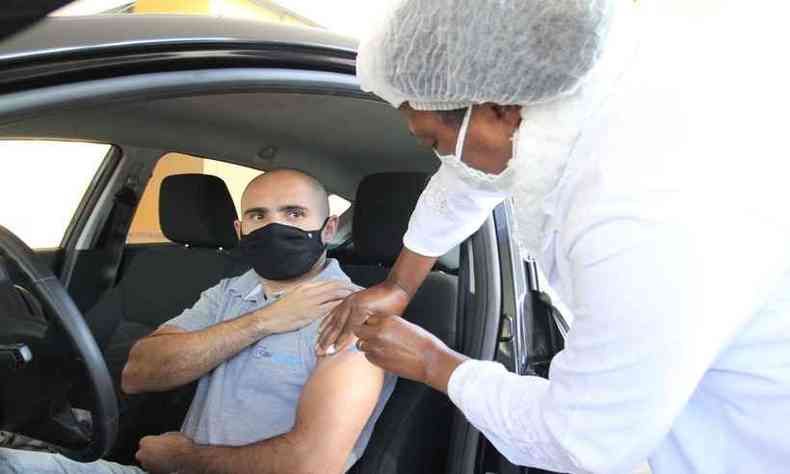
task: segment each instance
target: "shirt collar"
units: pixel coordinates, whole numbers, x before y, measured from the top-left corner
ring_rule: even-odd
[[[231,295],[239,297],[245,300],[257,301],[262,294],[261,292],[256,290],[260,288],[260,283],[257,275],[253,269],[233,279],[228,286],[228,291]]]
[[[265,298],[261,284],[257,274],[252,269],[236,278],[229,284],[228,291],[234,296],[239,297],[246,301],[250,301],[256,303]],[[347,281],[351,281],[348,277],[341,269],[337,260],[333,259],[327,259],[324,269],[318,274],[307,281],[335,279]],[[272,295],[276,297],[280,295]]]

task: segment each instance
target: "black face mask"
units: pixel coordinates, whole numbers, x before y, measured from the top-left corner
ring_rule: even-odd
[[[328,220],[327,218],[319,230],[313,231],[305,231],[296,227],[276,223],[272,223],[243,236],[240,241],[240,249],[243,255],[251,264],[256,273],[262,278],[270,280],[290,280],[305,274],[313,267],[325,250],[326,246],[321,239],[321,234]]]

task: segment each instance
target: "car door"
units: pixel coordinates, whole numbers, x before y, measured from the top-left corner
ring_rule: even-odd
[[[541,288],[539,271],[534,260],[522,254],[511,234],[513,227],[513,212],[512,203],[508,201],[496,208],[494,212],[502,291],[500,330],[495,360],[503,364],[509,371],[522,375],[529,375],[547,378],[551,360],[564,346],[564,336],[568,328],[562,316],[554,307],[550,298]],[[479,455],[481,468],[477,472],[504,474],[541,474],[549,472],[539,469],[516,466],[507,461],[487,440],[483,439]]]
[[[0,138],[0,155],[3,159],[0,165],[0,223],[28,244],[43,263],[50,267],[68,289],[79,306],[80,295],[74,293],[74,264],[79,256],[89,251],[87,245],[78,241],[91,215],[119,160],[117,148],[110,145],[71,141],[43,140],[20,140]],[[80,281],[86,289],[94,285],[90,282]]]

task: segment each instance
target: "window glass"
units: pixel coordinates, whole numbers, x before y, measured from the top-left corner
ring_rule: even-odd
[[[237,210],[237,214],[241,215],[240,208],[242,194],[248,183],[263,171],[252,168],[178,153],[169,153],[159,160],[141,198],[127,239],[127,243],[154,243],[169,242],[160,229],[158,208],[160,187],[163,179],[168,176],[177,174],[198,173],[213,175],[223,179],[228,188]],[[330,210],[332,214],[339,215],[346,211],[352,203],[336,195],[330,195]]]
[[[57,248],[60,244],[68,226],[88,187],[110,149],[111,145],[74,142],[12,140],[0,140],[0,158],[2,165],[0,182],[0,224],[8,228],[34,249]]]
[[[335,194],[331,194],[329,197],[330,212],[332,215],[339,216],[346,212],[351,206],[351,202]]]

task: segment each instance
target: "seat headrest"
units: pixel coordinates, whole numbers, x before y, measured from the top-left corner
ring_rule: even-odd
[[[159,212],[160,225],[164,235],[172,241],[196,247],[233,248],[238,245],[238,239],[233,224],[237,217],[236,209],[225,182],[216,176],[200,174],[169,175],[162,182],[160,191]]]
[[[356,197],[352,232],[355,254],[363,260],[389,265],[396,259],[403,245],[402,240],[407,228],[410,217],[419,197],[427,183],[429,175],[424,173],[382,173],[366,176],[359,185]]]

